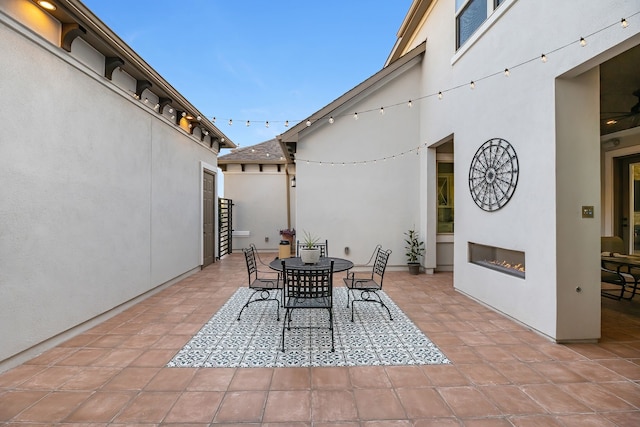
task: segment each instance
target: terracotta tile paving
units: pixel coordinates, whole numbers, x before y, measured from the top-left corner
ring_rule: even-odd
[[[0,374],[0,426],[211,426],[403,427],[456,426],[474,427],[529,426],[640,426],[640,296],[631,301],[602,300],[602,340],[598,343],[559,345],[453,290],[451,273],[411,276],[406,272],[390,271],[385,275],[385,291],[427,336],[447,355],[452,365],[286,368],[165,368],[167,363],[247,279],[243,255],[235,253],[15,368]]]

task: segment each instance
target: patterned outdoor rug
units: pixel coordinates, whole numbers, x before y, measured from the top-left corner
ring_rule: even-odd
[[[379,293],[391,312],[393,320],[389,320],[388,314],[378,304],[366,303],[356,303],[355,322],[351,322],[351,309],[346,308],[347,295],[346,288],[335,288],[333,305],[335,352],[331,352],[331,332],[323,327],[328,324],[328,312],[324,310],[294,310],[292,326],[322,325],[323,329],[308,328],[287,330],[285,336],[285,352],[281,352],[281,337],[285,310],[280,308],[280,321],[276,321],[276,302],[255,302],[245,309],[239,322],[237,316],[252,291],[247,288],[240,288],[229,300],[173,358],[166,366],[171,367],[283,367],[445,364],[450,363],[440,350],[418,329],[384,292]]]

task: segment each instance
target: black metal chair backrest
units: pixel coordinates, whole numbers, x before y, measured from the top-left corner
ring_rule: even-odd
[[[392,250],[387,250],[379,249],[377,253],[372,272],[372,279],[376,280],[376,275],[379,282],[379,286],[382,287],[382,283],[388,260]]]
[[[296,308],[326,308],[330,307],[332,302],[332,281],[334,262],[332,261],[328,267],[306,268],[287,268],[283,260],[283,268],[285,284],[285,307],[292,306]],[[311,300],[307,307],[303,300]]]
[[[312,246],[312,248],[320,249],[320,256],[323,257],[327,257],[328,255],[328,240],[324,240],[326,241],[323,243],[317,243]],[[297,249],[296,256],[300,257],[300,250],[306,248],[307,246],[302,241],[301,243],[298,239],[297,244]]]
[[[243,250],[245,257],[249,278],[249,283],[252,283],[253,280],[257,279],[258,272],[255,255],[253,247],[249,247],[244,249]]]

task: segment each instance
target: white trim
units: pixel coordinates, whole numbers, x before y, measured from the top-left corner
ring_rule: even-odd
[[[214,241],[218,240],[217,230],[218,230],[218,219],[217,205],[215,202],[218,196],[217,187],[217,167],[200,160],[200,180],[199,184],[200,192],[200,224],[199,222],[200,230],[200,266],[203,266],[204,260],[204,225],[203,227],[204,219],[204,192],[203,183],[205,170],[213,174],[214,178]],[[219,248],[217,244],[215,246],[214,261],[219,253]]]

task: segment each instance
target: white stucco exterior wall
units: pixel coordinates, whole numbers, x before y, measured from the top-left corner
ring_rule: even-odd
[[[419,199],[420,156],[413,150],[422,145],[419,136],[419,104],[409,108],[405,102],[415,97],[421,79],[419,60],[407,64],[407,69],[390,80],[385,80],[334,112],[335,123],[331,124],[326,120],[302,132],[297,146],[296,163],[296,226],[300,239],[304,230],[329,241],[329,255],[351,259],[356,264],[366,263],[377,243],[392,251],[388,266],[406,265],[404,250],[404,232],[413,227],[420,228]],[[390,105],[391,101],[403,103],[395,107],[386,109],[383,116],[378,113],[379,106]],[[353,119],[353,111],[374,111],[360,114],[358,120]],[[345,254],[345,247],[349,247],[349,254]]]
[[[0,114],[7,119],[0,129],[0,231],[0,324],[4,326],[0,339],[0,363],[49,340],[61,339],[65,332],[199,267],[202,228],[200,208],[201,194],[200,162],[217,165],[216,153],[199,144],[198,140],[129,95],[81,62],[85,58],[77,52],[70,54],[29,32],[0,12]],[[95,53],[82,43],[82,51],[91,52],[88,62],[95,65]]]
[[[279,230],[287,228],[287,193],[289,184],[284,164],[278,172],[278,165],[264,165],[261,173],[258,164],[246,164],[244,173],[239,165],[228,165],[225,174],[224,187],[225,197],[233,200],[233,230],[240,232],[248,232],[248,235],[238,235],[232,238],[233,252],[240,252],[244,248],[248,248],[252,243],[259,250],[277,251],[280,239]]]
[[[454,279],[456,288],[557,340],[586,340],[599,338],[599,280],[597,256],[599,252],[599,182],[597,174],[585,172],[599,170],[598,91],[596,81],[597,65],[621,50],[621,46],[637,44],[638,26],[629,31],[617,25],[590,38],[586,47],[579,47],[578,39],[637,11],[633,2],[591,1],[576,7],[576,2],[528,1],[506,1],[459,52],[455,54],[455,7],[453,2],[438,1],[431,9],[414,43],[429,40],[422,67],[423,95],[436,93],[444,88],[462,87],[444,93],[442,101],[433,96],[421,104],[421,139],[432,145],[450,135],[454,135],[456,206]],[[491,213],[480,210],[471,199],[468,188],[468,171],[473,155],[481,144],[494,136],[508,140],[516,150],[520,166],[518,186],[512,200],[501,210]],[[469,242],[526,252],[526,279],[520,279],[470,264],[467,259]],[[582,205],[596,205],[596,218],[591,222],[583,220],[578,214]],[[574,40],[575,44],[548,55],[547,64],[536,58]],[[533,36],[530,30],[532,22],[545,22]],[[427,195],[429,180],[423,178],[421,192]],[[500,71],[512,66],[509,78]],[[472,91],[467,84],[476,79],[476,88]],[[583,293],[574,291],[579,284]]]

